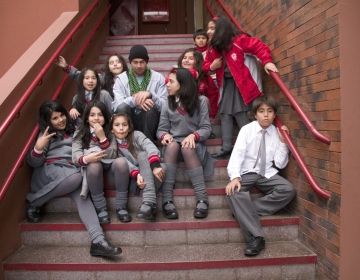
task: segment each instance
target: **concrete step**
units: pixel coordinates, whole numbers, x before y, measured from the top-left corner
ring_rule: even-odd
[[[89,246],[24,246],[15,254],[3,264],[6,280],[36,279],[40,280],[57,279],[78,280],[85,279],[89,280],[102,279],[164,279],[181,279],[196,280],[203,279],[212,280],[225,279],[229,280],[242,279],[315,279],[315,270],[316,256],[298,241],[282,241],[278,242],[267,242],[265,250],[258,257],[248,258],[243,256],[244,244],[236,242],[223,244],[203,244],[181,245],[151,246],[122,246],[123,253],[118,257],[107,259],[90,257]]]
[[[162,213],[158,213],[156,222],[146,222],[136,218],[137,211],[131,213],[133,221],[125,224],[118,221],[114,212],[111,212],[111,224],[105,225],[103,227],[109,240],[113,243],[123,246],[143,246],[185,244],[244,242],[244,238],[240,229],[239,225],[232,216],[230,210],[226,208],[220,209],[210,209],[208,218],[199,220],[193,217],[193,208],[189,209],[179,209],[179,220],[169,220],[163,217]],[[21,224],[22,240],[22,245],[41,246],[84,246],[90,243],[88,234],[77,213],[47,213],[39,224],[29,223],[25,222]],[[295,216],[284,213],[283,214],[274,216],[268,216],[261,219],[265,234],[266,241],[288,241],[297,239],[299,218]]]
[[[195,205],[196,201],[193,188],[188,183],[185,182],[181,183],[176,183],[174,191],[174,201],[178,209],[193,209]],[[224,189],[226,185],[226,181],[222,180],[222,181],[216,180],[218,181],[206,182],[206,185],[209,197],[209,202],[211,209],[227,208],[227,203],[225,200],[225,193]],[[75,203],[68,197],[60,197],[52,200],[44,206],[46,213],[59,212],[77,212]],[[142,196],[140,196],[129,194],[128,206],[131,211],[137,211],[142,203]],[[113,189],[106,189],[105,192],[107,199],[109,209],[114,210],[115,208],[115,198],[116,194]],[[161,209],[161,193],[157,196],[158,209]]]

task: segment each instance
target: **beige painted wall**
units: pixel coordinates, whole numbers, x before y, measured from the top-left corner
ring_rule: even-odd
[[[37,39],[62,12],[69,11],[77,11],[79,7],[79,0],[0,0],[0,56],[0,78],[21,55]],[[36,13],[28,12],[33,10],[36,6]]]

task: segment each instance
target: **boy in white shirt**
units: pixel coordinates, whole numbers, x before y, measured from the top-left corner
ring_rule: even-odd
[[[266,96],[262,96],[253,101],[253,110],[256,120],[242,127],[239,133],[228,164],[227,169],[230,180],[225,189],[230,207],[235,217],[239,223],[244,233],[247,244],[244,253],[247,256],[257,256],[265,246],[264,234],[260,222],[259,216],[270,215],[278,211],[287,205],[294,197],[296,193],[294,188],[291,183],[279,175],[277,168],[282,169],[288,164],[288,147],[284,142],[280,133],[273,124],[277,110],[277,105],[273,98]],[[249,191],[254,185],[265,195],[252,200]],[[288,133],[288,128],[284,126],[281,128]]]

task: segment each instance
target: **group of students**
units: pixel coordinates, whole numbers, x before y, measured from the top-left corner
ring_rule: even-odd
[[[256,56],[264,66],[266,71],[278,71],[272,62],[269,48],[259,40],[246,34],[237,34],[225,17],[209,22],[207,34],[201,30],[194,33],[195,48],[186,50],[179,58],[178,65],[171,70],[166,79],[159,73],[148,67],[149,56],[144,45],[135,45],[129,50],[130,69],[121,55],[110,55],[106,61],[104,72],[99,74],[94,69],[85,68],[81,71],[70,65],[61,56],[56,63],[78,82],[78,92],[73,99],[72,106],[69,112],[57,101],[48,101],[42,104],[39,110],[40,134],[28,157],[28,162],[34,169],[31,184],[31,191],[28,195],[27,218],[30,222],[38,222],[41,217],[41,207],[53,198],[66,195],[71,197],[77,205],[80,217],[89,232],[91,243],[90,254],[94,256],[113,256],[121,253],[121,249],[110,244],[100,225],[111,222],[104,193],[104,175],[116,191],[115,205],[117,219],[124,224],[133,220],[128,210],[128,193],[142,191],[142,202],[136,217],[154,222],[157,211],[157,193],[161,184],[163,215],[170,220],[179,217],[173,198],[177,166],[180,159],[184,161],[187,174],[194,188],[196,200],[193,216],[199,220],[208,216],[209,202],[204,179],[214,173],[214,159],[206,150],[205,141],[212,133],[210,119],[219,114],[221,122],[223,146],[216,158],[231,154],[232,123],[233,117],[241,129],[229,161],[228,171],[231,181],[226,187],[230,207],[245,233],[247,240],[246,256],[256,255],[264,248],[265,243],[257,215],[271,214],[282,208],[293,198],[294,192],[291,184],[279,176],[273,165],[283,169],[287,162],[287,148],[281,137],[272,124],[276,111],[276,105],[270,98],[264,97],[244,61],[246,53]],[[268,131],[266,145],[272,145],[266,152],[266,172],[259,175],[259,166],[265,158],[253,160],[259,155],[255,150],[259,147],[258,133],[259,127]],[[264,186],[265,197],[252,204],[247,192],[253,185]],[[253,102],[255,106],[253,111],[257,121],[250,123],[247,114],[248,106]],[[247,136],[248,126],[254,126],[251,137]],[[163,147],[161,153],[156,144],[158,140]],[[249,206],[239,205],[247,198]]]

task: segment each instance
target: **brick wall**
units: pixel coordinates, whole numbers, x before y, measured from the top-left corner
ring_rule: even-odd
[[[274,60],[280,71],[281,76],[310,119],[320,132],[331,137],[332,142],[329,146],[316,140],[306,129],[272,80],[265,76],[264,83],[265,92],[273,94],[277,97],[281,104],[280,115],[283,121],[290,129],[292,137],[310,170],[321,187],[331,192],[331,198],[327,201],[318,198],[313,192],[293,159],[285,171],[286,176],[297,188],[298,193],[296,206],[301,218],[300,233],[299,239],[314,250],[318,256],[318,263],[317,270],[319,278],[338,279],[339,271],[339,236],[341,185],[340,144],[340,102],[339,39],[338,23],[339,5],[337,0],[227,0],[224,1],[245,31],[261,39],[271,47]],[[216,1],[212,0],[210,5],[216,7]]]

